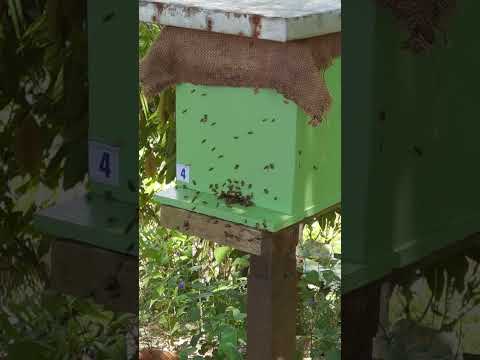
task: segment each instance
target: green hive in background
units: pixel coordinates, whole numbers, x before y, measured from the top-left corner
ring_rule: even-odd
[[[480,43],[471,39],[471,29],[476,23],[480,2],[471,1],[459,2],[448,26],[448,45],[440,35],[432,48],[419,54],[402,49],[402,43],[409,35],[398,23],[390,10],[378,6],[373,2],[352,2],[343,3],[342,14],[345,24],[342,31],[345,40],[342,74],[352,86],[344,87],[343,98],[346,103],[342,130],[345,147],[343,153],[343,176],[347,181],[343,191],[342,213],[343,217],[342,270],[342,287],[345,292],[385,277],[393,270],[412,265],[440,250],[455,244],[480,230],[480,173],[477,168],[480,158],[478,108],[478,87],[479,79],[476,53],[480,50]]]
[[[88,48],[89,106],[88,159],[89,187],[88,194],[42,210],[35,217],[35,226],[39,230],[59,238],[65,238],[116,252],[133,255],[138,255],[138,223],[137,219],[138,197],[138,88],[131,85],[138,83],[138,58],[135,54],[138,50],[138,4],[133,2],[121,2],[112,0],[96,1],[88,1]],[[116,37],[121,37],[122,41],[111,41]]]
[[[299,107],[274,90],[262,89],[257,92],[249,88],[214,87],[183,84],[176,87],[177,139],[177,175],[176,186],[158,194],[156,198],[162,204],[186,209],[234,222],[273,231],[279,230],[339,204],[341,184],[341,111],[340,88],[341,62],[339,58],[326,72],[327,85],[333,99],[333,104],[324,121],[316,128],[308,124],[309,118]],[[228,204],[214,193],[228,190],[229,185],[240,188],[241,197],[252,196],[253,205]]]

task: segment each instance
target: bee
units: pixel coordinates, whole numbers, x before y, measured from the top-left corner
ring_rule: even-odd
[[[255,133],[253,131],[249,131],[248,134],[251,135]]]
[[[213,147],[211,150],[212,152],[216,150],[216,147]]]
[[[251,189],[253,185],[251,184],[249,184],[248,187],[248,189]]]
[[[318,170],[318,168],[315,164],[313,167],[314,170]]]
[[[298,154],[301,155],[302,155],[302,150],[298,150]]]
[[[206,93],[202,93],[201,96],[207,96],[207,94]]]
[[[265,118],[261,121],[263,122],[267,122],[268,120],[269,119]]]
[[[239,167],[239,164],[236,164],[234,168],[236,171]]]
[[[196,89],[193,89],[189,92],[192,94],[196,92]]]
[[[237,136],[232,137],[235,139],[239,139],[239,137]]]
[[[184,109],[182,112],[182,114],[185,114],[188,110],[189,109]]]
[[[209,203],[206,201],[202,201],[202,204],[206,205]]]
[[[274,200],[278,200],[278,197],[276,196],[275,195]]]
[[[243,179],[240,184],[241,184],[242,188],[245,184],[244,180]]]
[[[272,118],[271,122],[273,123],[277,120],[275,118]]]
[[[210,125],[212,126],[216,125],[216,122],[214,122]]]
[[[213,171],[214,169],[214,167],[211,167],[211,169],[210,167],[208,171]]]
[[[206,113],[200,121],[202,123],[206,123],[208,120],[208,116]]]
[[[219,155],[218,158],[219,159],[223,158],[225,156],[223,155]]]
[[[197,184],[195,180],[192,180],[193,185],[196,185]]]
[[[265,194],[268,194],[269,192],[269,190],[265,188],[264,191]]]
[[[206,141],[206,139],[203,139],[201,143],[204,144]]]
[[[115,14],[116,13],[112,12],[103,17],[103,22],[108,22],[113,19],[113,18]]]

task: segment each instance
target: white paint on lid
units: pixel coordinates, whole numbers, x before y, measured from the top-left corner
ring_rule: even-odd
[[[307,38],[341,31],[341,0],[239,0],[235,1],[215,0],[141,0],[140,4],[140,21],[153,22],[165,25],[224,33],[277,41],[286,41]]]

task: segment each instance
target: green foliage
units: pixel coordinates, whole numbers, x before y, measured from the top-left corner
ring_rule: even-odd
[[[179,347],[183,355],[192,354],[204,355],[211,352],[210,358],[224,359],[235,350],[245,345],[244,321],[246,316],[246,306],[245,301],[246,285],[245,270],[246,256],[240,252],[222,247],[214,247],[210,242],[196,238],[189,238],[177,232],[158,227],[152,227],[141,231],[140,294],[140,322],[152,332],[159,334],[164,341],[172,344],[178,340],[184,341]]]
[[[175,131],[175,89],[171,88],[152,98],[147,99],[141,89],[139,99],[140,103],[139,122],[139,167],[141,183],[141,188],[139,196],[140,211],[140,219],[141,223],[154,221],[158,209],[151,200],[152,196],[158,189],[158,185],[171,182],[175,178],[176,150]],[[160,32],[160,28],[155,25],[141,23],[139,30],[140,35],[139,48],[140,59],[144,56],[153,41]]]
[[[44,292],[41,300],[33,303],[31,298],[18,302],[8,302],[8,318],[0,318],[1,328],[0,333],[2,338],[10,340],[0,351],[6,351],[9,359],[29,359],[35,353],[35,359],[55,360],[80,358],[82,356],[93,356],[97,359],[127,359],[126,330],[131,323],[134,315],[115,315],[90,302],[63,296],[48,292]]]
[[[17,266],[13,265],[9,278],[15,282],[28,281],[32,275],[45,277],[45,271],[40,260],[46,248],[30,227],[33,213],[53,200],[60,185],[68,189],[85,179],[87,165],[86,140],[88,124],[87,117],[87,60],[86,33],[83,27],[85,1],[39,1],[23,6],[22,1],[17,0],[0,7],[0,142],[8,145],[0,148],[0,182],[1,186],[0,229],[1,237],[0,258],[16,260]],[[40,196],[42,192],[50,194],[45,198]]]

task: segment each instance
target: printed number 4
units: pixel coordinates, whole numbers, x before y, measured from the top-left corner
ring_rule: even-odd
[[[111,171],[110,158],[110,154],[106,152],[104,152],[101,159],[99,169],[102,172],[106,174],[104,175],[108,178],[110,177]]]
[[[182,168],[180,175],[185,181],[186,178],[186,169],[184,168]]]

